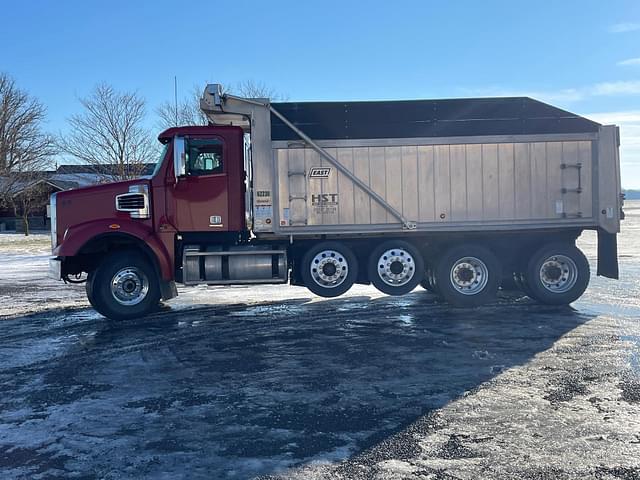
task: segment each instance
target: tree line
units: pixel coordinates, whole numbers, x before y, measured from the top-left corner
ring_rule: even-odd
[[[102,181],[126,180],[140,176],[147,165],[156,161],[159,149],[155,134],[147,127],[148,103],[137,91],[120,91],[105,83],[99,84],[86,96],[79,98],[79,110],[67,120],[67,131],[63,134],[54,134],[45,130],[47,110],[45,105],[34,96],[18,86],[10,75],[0,72],[0,205],[13,208],[16,217],[22,217],[28,232],[28,217],[33,208],[46,202],[45,172],[54,168],[56,158],[63,157],[85,165]],[[203,88],[194,87],[191,93],[178,103],[167,101],[155,108],[157,130],[184,125],[207,125],[207,120],[200,110],[199,100]],[[228,90],[240,96],[278,98],[275,92],[262,83],[243,80]]]

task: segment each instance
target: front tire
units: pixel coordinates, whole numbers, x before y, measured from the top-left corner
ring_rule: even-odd
[[[423,258],[419,251],[406,241],[392,240],[381,244],[370,254],[368,272],[370,280],[379,291],[389,295],[403,295],[412,291],[423,279],[425,270]]]
[[[133,251],[116,251],[107,256],[94,271],[87,283],[87,296],[90,302],[99,313],[113,320],[123,320],[137,318],[147,315],[157,308],[160,300],[160,291],[158,278],[154,268],[140,253]]]
[[[323,242],[313,246],[302,256],[301,269],[301,275],[304,285],[312,292],[317,295],[330,298],[341,295],[351,288],[358,276],[358,268],[357,259],[349,247],[340,242]]]
[[[85,284],[85,289],[88,301],[93,308],[97,310],[94,298],[94,292],[93,281],[95,277],[95,270],[90,272],[89,272],[87,276],[87,280]]]
[[[587,288],[590,278],[590,269],[588,261],[585,256],[574,244],[556,243],[544,246],[534,253],[529,262],[525,274],[527,294],[539,302],[550,305],[565,305],[571,303],[579,298]]]
[[[500,264],[495,255],[489,250],[479,245],[467,244],[451,248],[438,260],[435,270],[436,287],[441,296],[452,305],[462,307],[474,307],[490,302],[495,298],[501,278],[501,271]]]

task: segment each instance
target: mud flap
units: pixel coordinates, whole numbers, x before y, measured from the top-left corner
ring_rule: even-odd
[[[609,233],[601,229],[598,229],[598,252],[597,275],[619,280],[619,273],[617,249],[617,235]]]
[[[174,298],[178,296],[177,288],[174,281],[166,281],[160,280],[160,284],[161,296],[162,300],[168,300]]]

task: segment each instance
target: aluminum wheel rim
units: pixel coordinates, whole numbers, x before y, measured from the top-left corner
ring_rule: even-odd
[[[576,285],[578,274],[578,268],[574,261],[570,258],[564,255],[554,255],[545,259],[540,268],[539,273],[540,282],[547,291],[560,294],[568,291]]]
[[[110,286],[111,293],[113,297],[120,305],[127,306],[137,305],[145,299],[149,290],[149,282],[147,277],[143,271],[135,267],[127,267],[118,271],[113,277]]]
[[[474,295],[480,293],[487,285],[489,273],[486,264],[481,260],[476,257],[463,257],[455,262],[450,271],[450,280],[453,287],[460,293],[467,295]]]
[[[310,265],[310,271],[313,281],[320,286],[327,288],[335,288],[343,284],[348,276],[349,268],[347,260],[343,254],[334,250],[323,250],[314,256]]]
[[[415,266],[413,257],[406,250],[399,248],[386,250],[378,259],[377,268],[379,278],[386,284],[393,287],[398,287],[406,285],[415,275]]]

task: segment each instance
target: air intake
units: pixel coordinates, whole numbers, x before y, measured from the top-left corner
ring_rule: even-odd
[[[142,219],[150,218],[148,187],[145,185],[134,185],[129,187],[129,193],[116,196],[116,210],[130,213],[131,218]]]
[[[117,206],[118,210],[124,211],[139,210],[145,208],[145,196],[142,194],[126,194],[118,197],[117,202],[118,202]]]

